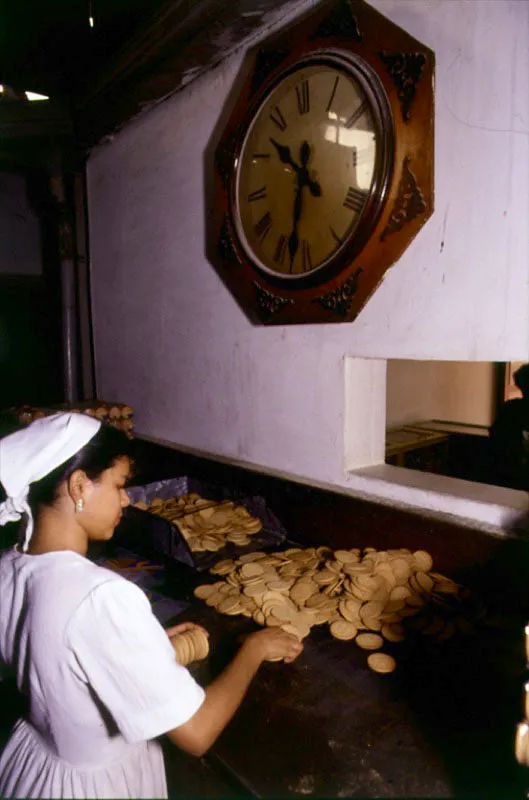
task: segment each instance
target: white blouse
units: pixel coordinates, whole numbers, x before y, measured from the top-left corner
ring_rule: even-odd
[[[35,556],[9,551],[0,558],[0,667],[16,676],[18,687],[29,699],[29,717],[18,722],[0,759],[0,797],[167,797],[162,751],[154,738],[188,721],[196,712],[204,700],[204,692],[185,668],[177,664],[170,640],[153,615],[147,597],[136,585],[70,551],[53,552]]]

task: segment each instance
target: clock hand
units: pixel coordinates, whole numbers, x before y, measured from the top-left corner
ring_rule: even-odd
[[[309,190],[314,197],[321,197],[321,185],[316,181],[314,181],[310,178],[307,167],[311,152],[308,141],[304,141],[301,146],[300,151],[301,170],[299,174],[303,186],[308,186]]]
[[[276,149],[281,162],[292,166],[296,173],[300,174],[300,168],[293,160],[288,146],[282,145],[270,136],[270,141]],[[321,188],[318,182],[311,179],[307,175],[304,181],[303,185],[307,185],[312,195],[316,197],[321,196]],[[307,161],[310,154],[310,149],[307,142],[304,142],[302,146],[302,151],[304,147],[309,148],[306,157]],[[306,169],[303,165],[301,169]]]
[[[276,149],[281,162],[292,166],[295,171],[299,172],[299,167],[293,160],[288,146],[282,145],[272,138],[270,136],[270,140]]]
[[[319,183],[307,177],[307,183],[306,183],[313,197],[321,197],[322,193],[321,187]]]
[[[288,240],[288,246],[290,258],[290,270],[292,273],[293,264],[299,245],[299,239],[297,231],[299,222],[301,215],[302,193],[302,185],[298,174],[298,186],[296,190],[296,195],[294,204],[293,219],[293,229]]]
[[[322,193],[320,184],[310,178],[307,167],[310,157],[311,152],[309,144],[305,139],[300,148],[300,168],[296,164],[297,180],[297,185],[293,216],[293,228],[288,241],[288,246],[290,258],[290,269],[292,273],[294,259],[299,247],[298,226],[301,215],[302,203],[302,196],[303,188],[307,186],[312,195],[316,197],[320,197]],[[288,158],[290,164],[292,161],[289,148],[284,148],[273,140],[271,140],[276,147],[281,160]]]
[[[300,159],[302,167],[305,171],[307,166],[310,155],[310,148],[309,143],[305,140],[302,144],[300,148]]]
[[[301,166],[297,171],[297,184],[293,215],[293,228],[288,241],[288,246],[290,258],[290,271],[292,272],[294,260],[299,247],[298,226],[301,215],[302,203],[302,195],[304,186],[309,186],[310,182],[307,169],[307,165],[310,155],[310,147],[307,141],[304,141],[300,148],[300,160]]]

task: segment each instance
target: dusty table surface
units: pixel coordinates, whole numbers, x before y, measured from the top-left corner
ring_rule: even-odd
[[[396,656],[397,670],[386,677],[373,673],[367,665],[367,653],[352,642],[334,640],[326,625],[314,627],[301,656],[292,664],[263,664],[237,714],[212,749],[208,757],[221,763],[252,796],[265,797],[311,796],[318,797],[522,797],[529,781],[513,759],[514,727],[521,717],[524,672],[523,619],[496,614],[478,626],[476,633],[436,644],[417,634],[403,643],[385,645],[384,650]],[[178,568],[168,579],[168,587],[192,601],[182,618],[202,623],[211,633],[211,654],[206,661],[192,666],[193,675],[205,686],[222,668],[236,650],[240,636],[258,628],[245,617],[225,617],[192,596],[192,587],[208,579]]]

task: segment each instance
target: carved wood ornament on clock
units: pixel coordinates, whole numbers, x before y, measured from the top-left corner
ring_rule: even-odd
[[[215,150],[213,201],[208,221],[209,256],[230,290],[253,321],[278,324],[353,321],[385,274],[404,251],[433,211],[434,107],[433,83],[435,58],[433,52],[361,0],[335,0],[317,7],[247,55],[244,81]]]

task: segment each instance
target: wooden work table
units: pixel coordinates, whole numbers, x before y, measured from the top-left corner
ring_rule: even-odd
[[[325,544],[334,547],[359,547],[426,549],[433,555],[434,568],[467,585],[487,612],[474,634],[435,644],[418,635],[386,649],[394,654],[399,667],[391,676],[379,676],[367,668],[367,654],[351,642],[333,640],[326,625],[313,628],[302,655],[292,665],[263,664],[237,714],[204,760],[193,767],[172,748],[166,750],[169,775],[175,774],[183,796],[332,797],[452,797],[506,798],[524,795],[529,779],[513,758],[514,729],[522,714],[522,690],[526,680],[523,629],[529,615],[529,543],[515,539],[506,541],[455,524],[256,474],[150,446],[144,450],[145,464],[156,465],[149,475],[138,462],[138,481],[191,474],[251,494],[261,494],[284,525],[291,540],[302,545]],[[191,667],[198,680],[205,686],[225,665],[236,650],[240,636],[258,628],[250,619],[223,616],[192,595],[195,585],[217,579],[187,567],[171,565],[166,574],[166,592],[189,601],[189,607],[178,619],[201,622],[211,633],[211,653],[206,661]]]
[[[369,671],[366,653],[353,643],[334,640],[325,625],[314,628],[300,657],[292,664],[263,664],[236,716],[206,758],[208,768],[232,779],[233,793],[259,797],[284,797],[306,795],[317,797],[454,797],[458,796],[505,797],[525,786],[525,773],[513,762],[513,729],[519,717],[523,682],[523,616],[515,614],[510,618],[500,613],[477,629],[476,634],[436,644],[419,635],[405,643],[384,647],[397,658],[398,668],[393,675],[381,676]],[[240,637],[258,628],[245,617],[225,617],[192,596],[192,587],[208,579],[187,569],[177,569],[168,574],[168,590],[191,601],[189,609],[180,617],[203,624],[211,633],[209,659],[191,667],[196,679],[205,686],[225,666],[239,645]],[[169,750],[166,757],[177,764],[180,756]]]

